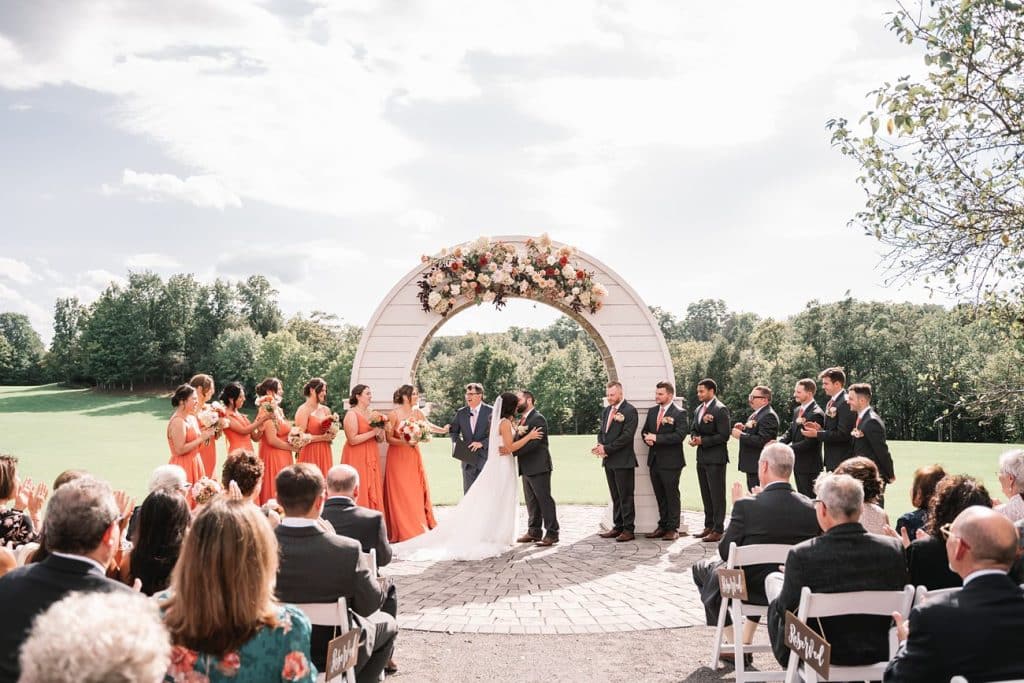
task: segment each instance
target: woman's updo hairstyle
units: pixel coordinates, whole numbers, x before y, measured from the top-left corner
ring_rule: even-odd
[[[190,379],[189,384],[197,389],[202,388],[205,392],[210,392],[214,385],[214,380],[209,374],[197,374]]]
[[[412,396],[415,390],[414,386],[407,384],[403,384],[393,393],[393,403],[400,405],[404,404],[404,399],[407,398],[411,401]]]
[[[352,387],[348,401],[349,405],[353,407],[357,405],[358,403],[359,396],[369,388],[368,385],[362,384],[358,384]]]
[[[500,418],[510,418],[514,416],[518,405],[519,397],[514,393],[510,392],[506,392],[500,395],[502,403]]]
[[[244,390],[240,382],[229,382],[222,390],[220,397],[220,401],[226,405],[229,403],[233,404],[243,395]]]
[[[255,389],[256,393],[261,396],[265,395],[268,393],[278,393],[281,389],[281,383],[279,379],[271,377],[263,380]]]
[[[314,377],[305,384],[303,388],[303,395],[308,397],[312,394],[319,394],[322,389],[326,387],[326,383],[321,377]]]
[[[171,397],[171,405],[176,408],[185,403],[192,395],[196,393],[196,389],[190,384],[182,384],[176,388]]]

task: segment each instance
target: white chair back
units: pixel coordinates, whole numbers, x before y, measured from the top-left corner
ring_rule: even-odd
[[[929,600],[939,597],[954,594],[960,591],[963,587],[953,587],[933,590],[929,590],[924,586],[917,586],[915,593],[914,606],[925,604]]]
[[[336,602],[326,603],[307,603],[294,605],[306,615],[312,625],[318,626],[337,627],[342,635],[346,634],[350,629],[347,604],[345,597],[340,597]],[[353,669],[349,669],[345,673],[346,683],[356,683],[355,673]],[[325,672],[320,672],[317,679],[318,683],[322,683],[325,679]]]
[[[371,572],[371,576],[375,579],[379,577],[379,569],[377,561],[377,553],[375,548],[371,548],[368,554],[368,561],[370,568]]]

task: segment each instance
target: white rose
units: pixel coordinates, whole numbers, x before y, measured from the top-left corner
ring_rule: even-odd
[[[556,257],[553,255],[548,255],[546,259],[546,263],[549,265],[554,265],[557,261]]]
[[[488,268],[492,273],[497,271],[499,269],[499,265],[495,262],[491,261],[488,265]]]
[[[520,281],[519,286],[520,292],[525,293],[529,288],[529,283],[525,281]]]
[[[538,241],[542,247],[551,247],[551,240],[547,233],[543,233],[540,237]]]
[[[477,281],[485,288],[489,286],[491,282],[491,278],[486,274],[481,274],[477,277]]]
[[[476,275],[473,271],[467,271],[464,276],[464,280],[471,281],[475,279]]]
[[[575,278],[575,271],[570,265],[566,265],[562,270],[562,274],[564,278],[571,280]]]
[[[461,288],[457,285],[453,285],[450,289],[451,293],[453,296],[457,296],[460,294]]]
[[[594,283],[592,290],[594,294],[599,297],[607,296],[608,292],[607,289],[600,283]]]
[[[578,295],[582,292],[581,291],[579,287],[573,287],[571,291],[573,295]]]
[[[478,251],[485,252],[489,245],[489,240],[486,236],[482,236],[474,243],[473,248]]]
[[[573,296],[567,296],[563,297],[563,302],[567,305],[571,304],[573,302],[574,298]]]
[[[428,295],[428,305],[432,308],[436,308],[442,297],[439,292],[433,291]]]
[[[535,267],[531,264],[526,266],[525,271],[527,274],[532,276],[535,272]]]
[[[590,293],[583,292],[580,296],[580,300],[582,304],[586,305],[590,305],[591,301]]]
[[[483,301],[488,302],[492,302],[495,298],[495,294],[489,291],[484,293],[482,297]]]

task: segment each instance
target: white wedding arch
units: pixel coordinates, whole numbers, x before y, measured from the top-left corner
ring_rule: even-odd
[[[594,257],[578,250],[571,256],[574,266],[594,273],[594,279],[607,289],[601,310],[591,313],[587,309],[577,312],[563,304],[529,294],[519,297],[550,305],[579,323],[593,340],[603,360],[609,378],[622,383],[626,399],[638,409],[642,423],[648,409],[655,405],[653,399],[656,382],[674,380],[674,369],[666,343],[656,320],[636,291],[615,272]],[[398,282],[378,306],[365,329],[355,356],[350,385],[363,384],[370,386],[377,397],[388,397],[400,384],[413,383],[420,360],[431,338],[448,319],[475,303],[459,300],[446,317],[434,312],[425,312],[419,298],[419,282],[430,266],[421,263]],[[657,526],[658,512],[646,463],[647,448],[638,429],[635,440],[639,465],[636,471],[636,527],[638,532],[652,531]],[[528,240],[537,239],[518,235],[492,238],[497,242],[513,245],[521,252],[526,252]],[[377,410],[391,408],[389,401],[378,399],[373,407]],[[595,457],[594,476],[604,476]],[[595,387],[595,394],[603,395],[604,387]],[[487,387],[489,393],[507,388]],[[554,241],[556,247],[566,246]]]

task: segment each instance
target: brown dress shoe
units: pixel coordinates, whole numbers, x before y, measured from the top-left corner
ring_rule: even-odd
[[[721,651],[719,655],[720,661],[731,664],[735,664],[735,653],[732,648],[731,644],[723,644],[723,647],[728,647],[731,649]],[[744,653],[744,667],[750,667],[753,663],[753,655],[750,653]]]
[[[619,536],[619,535],[623,533],[621,529],[611,529],[611,530],[598,534],[600,538],[615,538]]]
[[[722,537],[722,533],[713,531],[707,535],[702,538],[702,542],[717,542],[721,541]]]
[[[559,539],[556,537],[546,536],[546,537],[538,541],[536,545],[542,547],[549,547],[554,545],[558,543]]]
[[[623,531],[614,539],[618,542],[625,542],[632,541],[636,538],[633,532]]]
[[[519,543],[533,543],[538,542],[542,539],[533,536],[529,534],[525,534],[518,538],[516,542]]]
[[[398,667],[392,658],[386,665],[384,670],[385,674],[390,675],[397,673]]]
[[[679,539],[679,534],[675,531],[669,531],[664,533],[660,538],[664,541],[673,541]]]
[[[667,532],[659,527],[656,531],[649,533],[645,534],[645,538],[654,539],[663,537]]]
[[[702,538],[712,532],[712,528],[704,528],[701,533],[695,535],[695,538]]]

